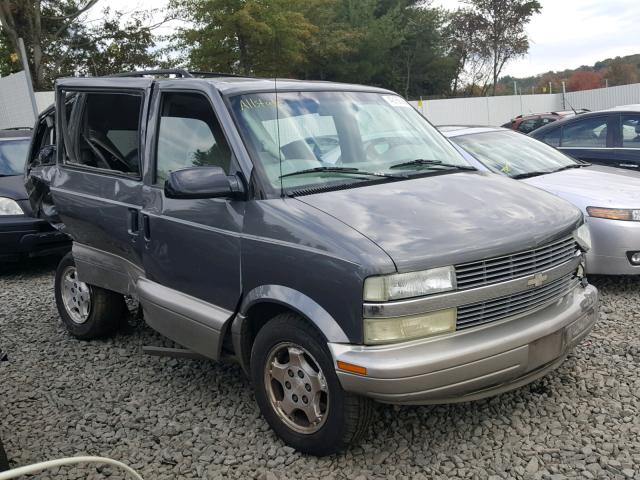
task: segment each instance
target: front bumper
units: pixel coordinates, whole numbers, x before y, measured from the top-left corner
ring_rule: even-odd
[[[34,256],[63,253],[71,249],[71,241],[67,235],[55,229],[48,222],[21,214],[21,216],[0,217],[0,260],[18,258],[23,255]]]
[[[346,391],[369,397],[385,403],[416,404],[450,403],[479,399],[517,388],[538,378],[559,365],[573,347],[588,334],[598,318],[598,294],[595,286],[579,286],[547,307],[525,316],[501,321],[456,333],[398,344],[381,346],[361,346],[330,343],[329,347],[336,362],[340,361],[365,367],[368,375],[359,375],[336,370],[342,386]]]
[[[627,256],[628,251],[640,251],[640,222],[611,220],[589,217],[587,221],[592,237],[592,249],[586,254],[586,270],[588,274],[619,275],[640,275],[640,265],[632,265]]]

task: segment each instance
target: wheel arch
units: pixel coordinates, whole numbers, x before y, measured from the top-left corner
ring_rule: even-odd
[[[349,339],[338,323],[322,306],[306,295],[289,287],[278,285],[269,285],[255,288],[246,295],[241,303],[239,311],[231,326],[232,343],[237,357],[246,373],[247,373],[253,342],[258,332],[267,322],[278,314],[290,311],[298,314],[316,328],[323,336],[327,342],[350,343]]]

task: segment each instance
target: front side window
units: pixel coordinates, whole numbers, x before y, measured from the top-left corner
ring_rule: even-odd
[[[281,92],[276,95],[272,93],[261,93],[237,95],[229,98],[232,113],[255,164],[274,191],[294,191],[310,187],[330,188],[356,185],[362,181],[390,178],[396,180],[427,172],[471,168],[456,150],[416,111],[399,96],[374,93],[350,92]]]
[[[7,176],[22,175],[27,157],[30,143],[30,138],[18,139],[0,139],[0,177]]]
[[[562,134],[561,147],[567,147],[596,148],[602,148],[607,146],[607,117],[595,117],[580,120],[564,126]]]
[[[552,172],[579,163],[555,149],[535,139],[512,132],[504,131],[490,132],[459,136],[450,139],[470,153],[491,170],[512,177],[534,172]]]
[[[551,146],[556,147],[560,147],[560,141],[562,128],[558,127],[559,128],[554,128],[550,130],[545,131],[541,133],[537,132],[532,135],[536,138],[541,141]]]
[[[156,183],[161,184],[168,178],[170,172],[190,167],[213,166],[221,167],[225,172],[229,173],[231,158],[231,151],[225,138],[219,123],[207,98],[197,93],[165,93],[162,98],[157,150]]]
[[[63,120],[62,132],[64,143],[64,162],[67,164],[110,171],[135,177],[140,177],[140,154],[139,150],[140,136],[139,132],[142,103],[141,94],[128,93],[78,93],[68,95],[67,107]]]
[[[622,144],[623,147],[628,148],[636,148],[640,149],[640,114],[631,114],[627,115],[621,115]]]

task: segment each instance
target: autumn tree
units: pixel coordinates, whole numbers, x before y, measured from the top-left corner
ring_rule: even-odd
[[[569,78],[566,83],[567,90],[572,91],[576,91],[594,89],[598,88],[602,86],[602,77],[600,74],[590,71],[575,71]]]
[[[499,76],[506,64],[510,61],[526,54],[529,48],[529,41],[524,27],[529,23],[533,15],[540,12],[541,6],[538,0],[465,0],[466,5],[472,10],[477,17],[476,22],[478,29],[479,41],[486,53],[486,57],[489,62],[493,88],[493,94],[495,95]]]

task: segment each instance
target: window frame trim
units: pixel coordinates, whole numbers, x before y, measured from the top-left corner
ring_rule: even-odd
[[[167,88],[159,88],[156,92],[158,98],[155,100],[155,104],[156,117],[154,123],[154,138],[151,145],[151,149],[149,159],[149,187],[154,188],[158,188],[164,192],[164,182],[160,184],[157,181],[158,146],[160,134],[160,125],[162,116],[163,95],[179,93],[195,94],[205,98],[219,126],[231,154],[230,161],[230,166],[234,167],[226,175],[233,175],[232,170],[242,171],[237,163],[236,156],[231,143],[223,127],[220,116],[216,110],[214,105],[206,91],[195,88],[189,88],[169,87]]]
[[[56,90],[56,94],[60,99],[56,98],[56,109],[59,113],[55,115],[60,118],[60,123],[56,122],[56,128],[62,129],[62,115],[66,113],[66,109],[60,111],[59,107],[61,102],[66,107],[65,98],[61,94],[65,92],[95,94],[133,94],[139,96],[141,101],[138,119],[138,164],[139,170],[136,175],[126,173],[121,171],[89,166],[73,162],[65,161],[65,155],[67,151],[64,134],[56,134],[58,146],[57,151],[57,165],[61,168],[77,171],[128,179],[140,182],[143,180],[144,163],[143,159],[144,149],[144,140],[146,129],[143,128],[143,124],[147,115],[147,105],[149,96],[146,88],[124,87],[120,88],[116,87],[76,87],[72,86],[68,87],[61,85]],[[78,117],[71,122],[77,127],[77,123],[84,115],[86,103],[82,107],[82,111]],[[67,130],[71,124],[67,121]],[[62,148],[59,147],[61,143]]]

